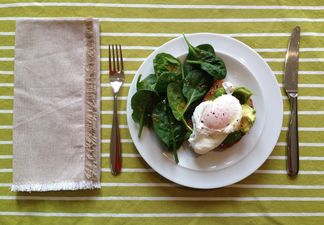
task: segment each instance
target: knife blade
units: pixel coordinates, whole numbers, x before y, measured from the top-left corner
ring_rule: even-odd
[[[290,38],[286,55],[285,63],[284,76],[284,88],[288,97],[290,104],[290,108],[291,112],[287,138],[287,174],[290,176],[297,176],[299,169],[299,151],[298,128],[298,114],[297,116],[298,109],[297,105],[298,89],[298,64],[299,54],[300,32],[300,27],[298,26],[293,29]]]

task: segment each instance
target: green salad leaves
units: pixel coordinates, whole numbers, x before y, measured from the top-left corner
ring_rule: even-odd
[[[185,41],[187,44],[189,53],[183,63],[177,58],[167,53],[161,53],[156,55],[153,61],[154,73],[142,80],[140,75],[137,84],[137,91],[131,99],[131,106],[133,110],[132,118],[135,122],[139,123],[140,127],[138,135],[140,137],[144,126],[152,127],[155,133],[168,149],[173,153],[175,161],[178,163],[177,149],[181,146],[185,139],[191,132],[192,128],[188,124],[189,120],[187,114],[192,113],[192,108],[202,101],[203,97],[207,93],[214,81],[224,79],[226,75],[226,68],[222,59],[216,56],[214,48],[210,44],[205,44],[194,47],[184,36]]]
[[[227,73],[225,64],[222,59],[221,59],[217,56],[216,55],[212,46],[208,44],[205,44],[194,47],[189,43],[185,36],[184,37],[184,38],[189,48],[189,53],[186,61],[187,63],[197,67],[206,72],[215,79],[220,80],[224,79],[226,77],[226,73]]]
[[[165,99],[160,102],[154,107],[152,115],[153,123],[153,127],[155,132],[162,141],[173,153],[176,163],[178,163],[177,149],[181,146],[184,140],[186,133],[186,129],[184,125],[180,122],[175,119],[166,99]]]

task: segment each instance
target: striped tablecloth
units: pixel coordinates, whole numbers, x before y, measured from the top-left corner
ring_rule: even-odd
[[[90,0],[86,1],[72,0],[39,3],[30,1],[23,2],[6,0],[1,0],[0,9],[0,224],[67,224],[91,224],[95,223],[110,224],[256,224],[324,224],[324,53],[324,6],[321,0],[298,1],[294,0],[266,0],[260,1],[230,0],[178,0],[170,2],[163,0]],[[272,154],[262,167],[249,177],[238,183],[229,187],[211,190],[196,190],[178,186],[170,182],[151,170],[138,153],[131,140],[126,121],[126,98],[130,84],[136,71],[144,59],[157,47],[182,33],[210,32],[227,34],[249,45],[265,58],[274,72],[280,86],[282,86],[284,60],[288,37],[292,28],[297,25],[301,26],[302,31],[299,80],[300,174],[297,179],[290,179],[285,173],[285,144],[289,110],[287,98],[283,96],[284,106],[284,122],[279,140]],[[21,17],[87,17],[88,15],[101,19],[102,95],[102,189],[95,191],[57,192],[25,194],[10,193],[9,188],[12,181],[12,111],[13,103],[15,20]],[[123,87],[119,101],[119,111],[124,161],[124,170],[120,176],[114,177],[110,174],[108,154],[112,115],[112,98],[107,75],[107,43],[121,43],[124,47],[126,74],[126,83]]]

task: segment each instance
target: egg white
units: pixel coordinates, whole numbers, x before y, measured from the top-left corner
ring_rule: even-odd
[[[229,133],[233,132],[239,128],[241,117],[242,119],[242,108],[238,100],[234,97],[230,95],[224,95],[219,97],[212,101],[206,101],[199,104],[196,108],[194,112],[192,117],[193,127],[193,131],[188,141],[189,141],[190,145],[196,153],[200,154],[204,154],[216,148],[225,140]],[[201,122],[201,118],[206,107],[220,101],[232,102],[232,110],[234,114],[231,120],[230,124],[223,128],[219,129],[212,129],[207,127]]]

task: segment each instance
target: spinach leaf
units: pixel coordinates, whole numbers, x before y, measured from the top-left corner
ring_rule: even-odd
[[[209,44],[202,44],[195,47],[189,42],[185,35],[183,35],[185,41],[188,47],[189,51],[188,56],[187,54],[187,59],[190,60],[200,60],[202,56],[203,53],[204,55],[204,52],[207,52],[215,56],[216,55],[215,52],[214,48]]]
[[[202,101],[196,101],[191,104],[189,105],[188,106],[185,113],[184,114],[184,118],[186,122],[189,125],[187,126],[193,127],[192,123],[192,119],[193,113],[195,109],[201,102]]]
[[[192,60],[198,60],[200,59],[200,55],[201,49],[197,48],[192,45],[191,44],[188,40],[184,34],[183,36],[185,41],[188,47],[188,52],[187,59]]]
[[[146,90],[155,91],[155,87],[157,80],[156,75],[154,74],[150,74],[150,75],[146,77],[146,78],[141,81],[140,82],[141,75],[140,75],[138,80],[137,83],[137,91],[142,90]]]
[[[185,112],[191,104],[196,101],[202,99],[209,89],[212,82],[208,76],[205,76],[204,72],[200,70],[191,70],[187,75],[184,80],[183,86],[182,88],[182,92],[185,97],[187,101],[186,107]]]
[[[211,76],[215,79],[220,80],[224,79],[226,76],[227,70],[226,72],[226,67],[224,62],[221,58],[217,57],[213,49],[213,47],[207,44],[201,45],[199,47],[193,47],[189,42],[185,36],[184,37],[189,49],[189,52],[187,58],[187,63],[195,65],[200,66],[201,69],[205,71]]]
[[[180,60],[167,53],[161,53],[157,55],[156,56],[153,61],[153,66],[157,77],[161,76],[164,72],[174,73],[178,75],[181,75],[181,65]]]
[[[187,60],[187,63],[196,65],[200,65],[200,68],[205,71],[216,80],[221,80],[225,78],[227,72],[225,64],[221,59],[216,56],[212,57],[215,59],[211,60],[210,60],[212,58],[208,58],[209,62],[205,59],[203,58],[199,61],[191,60]]]
[[[194,65],[187,63],[187,61],[185,60],[182,65],[182,69],[183,77],[184,79],[190,71],[195,69]]]
[[[155,106],[159,100],[159,98],[156,92],[147,90],[138,90],[133,96],[131,100],[131,106],[133,110],[132,117],[134,121],[140,124],[140,128],[139,130],[138,137],[140,137],[143,129],[144,124],[149,126],[152,125],[152,119],[151,117],[152,111]]]
[[[195,47],[198,48],[198,49],[206,51],[211,53],[215,55],[215,51],[213,47],[209,44],[202,44]]]
[[[217,80],[221,80],[225,78],[226,74],[226,70],[223,69],[226,67],[219,67],[219,66],[208,63],[202,62],[201,65],[201,69],[205,71],[212,76]]]
[[[182,93],[181,88],[182,85],[179,83],[170,83],[167,88],[167,98],[169,106],[170,107],[174,117],[179,121],[181,121],[191,133],[192,129],[187,123],[184,117],[184,113],[186,112],[188,106],[186,101]]]
[[[182,144],[184,140],[185,136],[187,132],[185,126],[180,122],[175,119],[170,108],[165,98],[164,100],[158,103],[153,110],[152,116],[153,122],[153,127],[155,132],[162,142],[167,146],[170,151],[172,151],[177,164],[179,162],[177,154],[177,150]]]
[[[200,58],[201,64],[201,69],[204,70],[217,80],[221,80],[225,78],[227,72],[225,64],[222,59],[221,59],[213,53],[207,51],[203,51],[202,49],[201,54],[201,60]]]
[[[186,101],[181,91],[181,85],[177,83],[170,83],[167,88],[167,97],[169,105],[175,118],[179,121],[180,121],[183,119],[183,115],[185,111],[186,107]]]
[[[167,92],[167,88],[168,84],[173,82],[177,82],[181,81],[182,77],[181,74],[177,74],[172,72],[163,72],[157,79],[156,85],[155,86],[155,90],[160,93],[162,93],[162,94]]]

